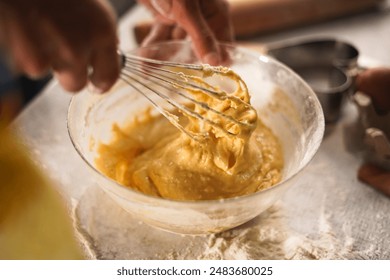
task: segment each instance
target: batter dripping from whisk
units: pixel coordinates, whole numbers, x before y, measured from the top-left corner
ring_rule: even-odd
[[[168,120],[161,115],[153,116],[148,111],[141,117],[124,127],[113,124],[113,140],[108,144],[100,144],[98,150],[99,155],[96,161],[96,166],[102,173],[123,185],[128,186],[149,195],[178,200],[204,200],[228,198],[249,194],[269,187],[280,181],[283,164],[283,157],[279,141],[268,127],[263,124],[252,107],[248,106],[250,98],[246,85],[232,70],[226,69],[224,75],[235,82],[237,86],[235,91],[228,95],[236,97],[232,99],[221,100],[211,97],[203,92],[193,90],[189,91],[195,99],[246,124],[239,125],[217,115],[196,105],[194,111],[219,124],[235,136],[230,135],[198,119],[190,118],[184,128],[188,131],[207,134],[207,136],[196,140],[172,126]],[[202,77],[196,80],[202,87],[209,86]],[[213,75],[206,67],[203,72],[204,77]],[[221,93],[225,94],[221,89],[213,88]]]

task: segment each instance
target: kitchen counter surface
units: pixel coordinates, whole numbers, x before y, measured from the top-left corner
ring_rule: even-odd
[[[390,259],[390,199],[356,180],[356,172],[361,160],[355,155],[349,153],[345,147],[343,134],[344,128],[356,112],[350,103],[344,110],[342,119],[333,127],[328,127],[322,144],[315,158],[302,173],[302,184],[291,189],[283,196],[280,203],[288,226],[292,231],[312,240],[320,240],[325,234],[332,237],[332,243],[327,245],[328,250],[337,250],[348,247],[348,251],[331,254],[313,254],[313,258],[341,258]],[[77,205],[80,227],[92,242],[86,242],[87,246],[93,244],[91,257],[104,258],[168,258],[168,255],[161,255],[158,248],[144,243],[136,246],[125,245],[134,242],[134,238],[140,238],[139,234],[120,235],[121,240],[111,234],[97,234],[111,227],[110,221],[102,211],[96,211],[95,216],[91,218],[83,200],[87,200],[89,205],[94,201],[88,197],[97,187],[88,172],[87,168],[75,151],[68,137],[66,123],[67,109],[71,95],[63,91],[56,81],[52,81],[42,92],[21,114],[14,123],[31,152],[36,163],[52,181],[54,185],[70,204]],[[268,43],[294,38],[303,38],[315,36],[340,38],[349,41],[359,49],[362,57],[361,61],[365,66],[378,65],[390,65],[390,9],[385,7],[382,11],[372,12],[314,25],[257,37],[253,41]],[[144,17],[146,12],[141,8],[137,7],[126,14],[120,23],[119,31],[121,40],[121,49],[128,50],[135,47],[135,42],[131,34],[131,26]],[[133,218],[122,212],[121,219],[132,221],[134,227],[142,227],[145,235],[153,235],[154,242],[158,242],[158,238],[176,238],[174,234],[170,235],[148,227],[135,222]],[[92,226],[88,224],[99,215],[101,215],[100,226],[95,226],[95,230],[88,231]],[[174,246],[195,246],[193,241],[182,240]],[[170,254],[170,258],[186,258],[179,254],[174,255]],[[114,221],[117,231],[121,230],[119,223]],[[187,256],[187,258],[198,258],[196,254]],[[94,199],[104,196],[95,194]],[[146,245],[148,249],[139,253]],[[285,254],[286,258],[291,255]]]

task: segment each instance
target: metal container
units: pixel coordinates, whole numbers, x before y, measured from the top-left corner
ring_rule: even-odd
[[[321,65],[317,66],[309,66],[292,69],[297,73],[310,85],[315,92],[321,104],[324,114],[326,122],[331,123],[336,122],[340,116],[342,106],[347,96],[351,89],[352,79],[341,68],[331,65]]]
[[[358,50],[352,45],[348,43],[334,39],[312,39],[305,40],[276,43],[267,46],[268,54],[274,57],[288,66],[301,76],[313,89],[319,98],[324,114],[326,123],[334,123],[339,119],[341,111],[345,98],[352,89],[355,70],[357,69]]]

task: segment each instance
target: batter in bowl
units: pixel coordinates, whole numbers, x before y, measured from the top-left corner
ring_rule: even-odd
[[[150,109],[126,126],[113,125],[113,136],[111,142],[107,144],[99,143],[96,166],[101,172],[119,183],[149,195],[178,200],[206,200],[227,198],[245,195],[268,188],[280,181],[283,164],[283,158],[281,146],[278,140],[271,130],[258,118],[255,110],[249,105],[250,97],[246,86],[239,76],[231,70],[226,69],[223,75],[236,83],[236,88],[234,92],[228,94],[231,98],[220,100],[212,97],[201,91],[194,91],[188,92],[197,100],[206,103],[211,107],[247,125],[239,125],[222,118],[216,114],[195,105],[193,109],[203,116],[218,123],[234,136],[230,135],[198,119],[188,118],[185,127],[187,131],[204,134],[208,137],[193,139],[173,126],[163,115],[152,116]],[[200,85],[210,86],[200,77],[197,81]],[[206,68],[203,75],[208,76],[212,75]],[[218,88],[212,88],[222,94],[227,94]]]

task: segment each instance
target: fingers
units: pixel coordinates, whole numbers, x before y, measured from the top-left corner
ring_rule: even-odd
[[[175,26],[172,31],[171,33],[172,35],[171,34],[172,39],[176,40],[180,40],[185,38],[187,35],[186,31],[180,27],[179,26]]]
[[[365,71],[357,76],[356,82],[356,86],[358,90],[364,92],[372,98],[374,105],[379,113],[387,113],[390,109],[390,68],[374,68]]]
[[[230,18],[229,3],[225,0],[212,0],[214,1],[206,0],[199,0],[200,2],[201,10],[210,28],[213,32],[218,41],[227,42],[234,42],[234,35],[232,22]]]
[[[165,41],[171,39],[171,33],[174,27],[172,25],[168,25],[160,22],[155,22],[153,25],[151,30],[147,37],[146,37],[142,43],[142,46],[146,46],[157,42]]]
[[[172,2],[177,0],[138,0],[138,2],[139,2],[146,6],[148,9],[154,16],[159,22],[171,25],[175,23],[175,19],[171,12],[172,12]]]
[[[90,80],[95,87],[102,92],[108,91],[116,81],[119,75],[120,69],[120,59],[117,53],[116,47],[101,48],[95,51],[92,55],[91,60],[91,64],[93,71],[90,77]]]
[[[1,11],[1,25],[6,33],[2,39],[8,43],[8,47],[18,68],[30,76],[36,77],[46,73],[49,68],[53,70],[61,85],[67,90],[73,92],[81,90],[88,83],[88,68],[93,69],[90,78],[91,82],[101,91],[107,91],[115,82],[119,76],[120,66],[117,51],[116,23],[112,12],[105,2],[99,0],[83,1],[57,0],[56,4],[49,1],[37,1],[32,5],[28,2],[23,2],[27,6],[23,8],[17,5],[9,6]]]
[[[117,45],[116,26],[114,14],[109,6],[104,1],[86,1],[84,9],[78,8],[73,15],[79,19],[67,24],[68,16],[64,14],[51,18],[54,23],[53,32],[53,37],[57,36],[56,41],[58,42],[60,51],[53,56],[59,61],[54,69],[57,77],[64,88],[70,91],[78,91],[84,87],[89,80],[96,92],[104,92],[110,89],[119,76],[120,66],[119,57],[117,53]],[[92,70],[88,77],[88,69]]]
[[[233,41],[233,29],[229,14],[229,7],[226,0],[138,0],[142,3],[154,14],[156,20],[153,29],[142,45],[147,45],[152,43],[170,39],[183,39],[188,34],[192,40],[193,44],[194,50],[199,59],[206,63],[213,65],[219,65],[223,60],[228,60],[227,53],[219,47],[217,40],[228,42]]]
[[[212,31],[209,27],[205,19],[202,14],[199,3],[198,1],[182,0],[178,1],[174,1],[173,4],[172,10],[179,24],[187,33],[191,37],[194,47],[195,51],[197,55],[203,62],[215,65],[219,64],[221,60],[219,50],[216,39]]]
[[[88,59],[88,55],[79,51],[75,51],[68,47],[62,44],[57,51],[53,59],[52,66],[56,77],[64,89],[70,92],[75,92],[79,91],[86,85],[88,77],[87,76]]]
[[[62,33],[55,30],[51,30],[50,34],[56,44],[54,48],[51,50],[52,66],[56,77],[60,83],[67,91],[74,92],[80,91],[87,84],[89,80],[92,84],[95,92],[104,92],[110,89],[117,79],[119,75],[120,68],[119,57],[117,53],[116,40],[112,39],[108,40],[97,37],[93,37],[88,40],[89,44],[80,44],[73,40],[69,40],[66,36],[66,33]],[[92,73],[87,73],[89,68]]]
[[[365,164],[360,167],[360,168],[358,172],[358,179],[370,185],[390,197],[390,172],[381,168],[375,166],[371,164]]]
[[[21,20],[16,14],[9,15],[2,19],[4,37],[3,39],[7,45],[13,57],[16,70],[21,71],[33,78],[37,78],[47,74],[49,67],[49,58],[42,43],[42,34],[40,34],[34,30],[30,30],[29,26],[26,24],[27,19]],[[38,18],[35,24],[40,25]]]
[[[357,76],[356,83],[357,90],[361,91],[370,96],[376,109],[377,109],[378,113],[385,113],[389,111],[390,107],[390,68],[374,68],[365,71]],[[363,164],[358,171],[358,179],[368,184],[387,195],[390,196],[390,172],[386,170],[371,164]]]

